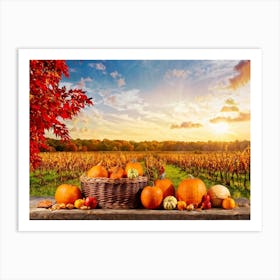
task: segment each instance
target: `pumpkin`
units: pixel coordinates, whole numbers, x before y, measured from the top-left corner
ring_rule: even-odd
[[[229,198],[225,198],[222,202],[222,207],[225,209],[234,209],[235,207],[235,200],[231,198],[227,197]]]
[[[55,193],[55,199],[58,205],[59,204],[64,203],[65,205],[69,203],[72,204],[78,199],[80,199],[82,198],[82,194],[80,189],[79,188],[79,187],[67,184],[63,184],[59,186],[58,186]]]
[[[185,210],[187,207],[187,205],[185,201],[178,201],[177,204],[177,209],[180,210]]]
[[[196,207],[195,208],[201,203],[203,195],[207,193],[206,187],[203,181],[198,178],[195,178],[191,177],[193,178],[188,178],[181,181],[178,187],[177,192],[177,199],[180,200],[185,201],[188,206],[188,204],[192,204]]]
[[[175,189],[173,185],[171,180],[166,178],[162,179],[159,179],[155,180],[155,186],[160,187],[163,193],[163,198],[167,197],[168,196],[175,196]]]
[[[127,173],[127,177],[130,179],[133,179],[138,177],[138,173],[137,169],[133,168],[129,168]]]
[[[157,209],[161,205],[163,198],[163,194],[160,188],[159,187],[155,187],[147,186],[145,187],[144,187],[141,193],[140,199],[143,206],[148,209]]]
[[[125,173],[124,169],[121,167],[115,166],[117,167],[113,167],[111,170],[110,177],[112,179],[120,179],[124,177]]]
[[[87,172],[87,177],[95,178],[104,177],[108,178],[108,172],[104,166],[103,168],[103,166],[99,164],[94,166]]]
[[[221,207],[224,199],[230,197],[230,192],[227,187],[226,187],[222,185],[214,185],[208,189],[208,194],[210,197],[211,203],[213,207]]]
[[[128,170],[131,168],[133,168],[137,170],[138,171],[138,175],[141,176],[143,176],[143,170],[142,165],[138,162],[128,162],[125,167],[125,171],[127,175],[128,174]]]
[[[164,198],[163,203],[163,208],[167,210],[172,210],[176,208],[177,204],[177,199],[173,196],[168,196]]]

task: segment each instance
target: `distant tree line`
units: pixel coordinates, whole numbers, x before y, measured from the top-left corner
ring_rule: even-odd
[[[142,141],[138,142],[134,141],[118,140],[111,140],[107,139],[99,140],[91,140],[75,139],[70,141],[64,142],[60,140],[49,138],[47,138],[47,143],[49,147],[49,150],[45,149],[41,149],[42,152],[49,151],[74,151],[72,152],[81,151],[198,151],[242,151],[250,147],[250,141],[246,140],[242,141],[223,142],[213,141],[208,141],[204,142],[200,141],[196,142],[172,141]]]

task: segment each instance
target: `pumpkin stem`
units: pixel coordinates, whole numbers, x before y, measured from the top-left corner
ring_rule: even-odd
[[[194,179],[194,176],[191,174],[187,174],[187,178]]]
[[[97,165],[97,166],[101,166],[103,162],[103,160],[101,160]]]

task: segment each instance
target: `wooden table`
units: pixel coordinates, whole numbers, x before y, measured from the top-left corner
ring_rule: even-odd
[[[214,208],[207,210],[184,211],[174,210],[158,210],[136,209],[95,209],[87,210],[71,209],[73,210],[63,209],[52,211],[48,209],[38,208],[36,206],[39,200],[48,199],[54,201],[54,199],[49,197],[30,197],[30,219],[33,220],[250,220],[250,210],[249,201],[243,198],[236,201],[239,206],[232,210],[226,210],[218,208]]]

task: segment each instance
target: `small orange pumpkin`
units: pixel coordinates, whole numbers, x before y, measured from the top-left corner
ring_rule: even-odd
[[[141,202],[144,207],[148,209],[158,209],[161,204],[163,200],[163,195],[162,190],[158,187],[145,186],[141,193]]]
[[[186,202],[184,201],[178,201],[177,204],[177,209],[180,210],[186,210],[187,206]]]
[[[63,184],[59,186],[58,186],[55,193],[55,199],[58,204],[62,203],[67,204],[69,203],[74,204],[75,201],[82,198],[82,194],[79,188],[79,187],[67,184]]]
[[[236,205],[235,204],[235,200],[229,197],[230,198],[227,198],[223,199],[222,203],[222,207],[225,209],[234,209]]]
[[[182,181],[179,185],[177,191],[177,197],[178,201],[185,201],[187,205],[192,204],[196,207],[199,205],[202,200],[203,195],[207,193],[206,187],[203,181],[198,178],[187,178]]]
[[[111,171],[110,178],[113,179],[119,179],[124,177],[125,172],[123,168],[121,167],[113,167]]]
[[[128,162],[125,167],[125,173],[128,174],[128,170],[133,168],[137,170],[138,171],[138,175],[141,176],[143,176],[143,170],[142,165],[138,162]]]
[[[93,166],[87,173],[87,177],[97,178],[100,177],[104,177],[108,178],[108,172],[105,167],[104,167],[100,164]]]
[[[162,190],[163,194],[163,199],[168,196],[175,196],[175,190],[174,185],[173,185],[171,180],[166,178],[162,179],[159,179],[155,180],[155,186],[159,187]]]

